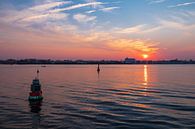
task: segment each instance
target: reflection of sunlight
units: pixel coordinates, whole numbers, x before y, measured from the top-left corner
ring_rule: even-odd
[[[144,81],[143,85],[147,86],[148,84],[148,72],[147,65],[144,65]]]
[[[144,65],[144,70],[143,75],[144,73],[143,78],[144,76],[143,82],[144,80],[143,84],[144,86],[144,90],[147,91],[148,87],[148,69],[147,65]],[[144,92],[145,94],[145,96],[147,96],[147,92]]]
[[[136,107],[145,108],[145,109],[150,108],[150,106],[145,104],[137,103],[132,103],[132,105]]]

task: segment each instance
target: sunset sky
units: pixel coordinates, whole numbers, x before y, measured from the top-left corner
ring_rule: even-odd
[[[38,58],[45,59],[49,58],[54,59],[114,59],[118,60],[130,57],[141,59],[144,54],[149,55],[148,59],[152,59],[156,60],[161,59],[195,59],[195,0],[0,0],[0,59],[14,58],[18,59],[25,58]]]

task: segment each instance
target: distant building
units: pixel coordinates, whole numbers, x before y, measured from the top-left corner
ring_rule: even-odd
[[[134,58],[127,58],[129,57],[125,58],[125,59],[124,63],[127,64],[132,64],[136,63],[136,59]]]

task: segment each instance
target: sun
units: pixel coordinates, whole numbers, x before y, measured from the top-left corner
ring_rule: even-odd
[[[142,56],[145,60],[146,59],[149,57],[147,54],[142,54]]]

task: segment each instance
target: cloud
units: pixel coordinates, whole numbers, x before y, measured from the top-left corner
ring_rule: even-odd
[[[92,6],[105,4],[101,2],[89,2],[91,3],[78,4],[74,5],[64,8],[57,9],[49,11],[52,13],[55,13],[65,11],[76,9],[83,7]]]
[[[71,21],[75,20],[80,23],[88,23],[85,25],[89,26],[95,22],[91,22],[96,20],[98,16],[91,16],[90,14],[96,11],[100,11],[109,12],[120,7],[100,7],[94,5],[105,5],[105,3],[94,1],[87,3],[70,5],[67,7],[62,6],[62,5],[71,3],[67,1],[61,2],[54,2],[46,3],[42,5],[36,5],[29,8],[25,8],[21,10],[16,9],[10,10],[10,12],[0,18],[0,26],[6,26],[1,23],[3,22],[7,27],[1,28],[0,33],[4,33],[10,37],[6,36],[4,41],[9,42],[8,46],[9,50],[17,50],[12,46],[12,42],[16,46],[20,46],[24,43],[26,44],[21,47],[16,49],[21,51],[28,50],[32,52],[31,56],[35,53],[49,54],[46,52],[50,52],[55,49],[55,52],[61,52],[62,56],[68,54],[69,52],[72,54],[71,50],[85,51],[86,53],[90,50],[92,53],[96,50],[97,55],[103,55],[104,52],[110,55],[115,52],[119,55],[125,56],[129,53],[133,52],[137,53],[142,52],[154,53],[158,51],[158,46],[155,42],[148,40],[133,38],[131,36],[127,37],[120,36],[124,34],[130,34],[142,32],[142,33],[154,31],[155,27],[150,27],[146,25],[140,25],[132,27],[124,28],[111,29],[103,30],[89,27],[89,29],[79,30],[79,24]],[[90,11],[86,12],[86,11],[75,14],[69,11],[74,9],[78,9],[84,7],[90,7]],[[78,51],[77,53],[78,57],[80,55]]]
[[[114,31],[115,33],[124,34],[137,34],[150,33],[161,29],[161,27],[159,26],[151,26],[144,24],[140,24],[142,25],[131,26],[133,27],[119,28],[115,28]]]
[[[24,53],[31,53],[28,55],[35,55],[37,54],[48,55],[51,59],[52,57],[51,51],[55,51],[55,53],[60,53],[58,56],[60,55],[65,58],[68,55],[69,58],[74,55],[80,57],[80,52],[85,53],[84,57],[90,53],[90,55],[94,55],[93,51],[99,54],[95,57],[105,58],[105,54],[106,52],[109,59],[110,55],[116,54],[117,57],[113,56],[116,58],[121,58],[125,56],[129,55],[129,53],[136,54],[135,56],[145,52],[150,53],[156,53],[158,50],[158,44],[150,40],[139,39],[127,38],[123,38],[119,36],[114,35],[113,32],[105,32],[96,30],[92,33],[79,34],[74,26],[68,26],[48,24],[43,31],[27,30],[23,28],[13,27],[9,25],[2,24],[0,23],[1,28],[0,33],[6,33],[10,37],[4,37],[4,41],[10,42],[9,44],[5,44],[0,47],[5,49],[5,50],[9,49],[9,51],[13,51],[12,54],[18,54],[18,51],[28,50],[29,51]],[[63,29],[68,27],[73,30],[74,34],[68,31],[64,31]],[[10,54],[6,50],[4,54],[5,55]],[[23,47],[13,47],[13,43],[16,46],[21,46]],[[50,31],[55,32],[57,33],[50,33]],[[74,54],[73,51],[78,51]],[[21,57],[22,55],[18,55]],[[21,44],[26,43],[23,45]]]
[[[91,8],[98,8],[103,6],[100,4],[95,4],[91,6],[93,7]],[[90,3],[99,2],[97,0],[84,0],[88,3]]]
[[[118,4],[123,2],[121,1],[115,1],[110,3],[114,4]]]
[[[79,22],[84,23],[88,22],[93,21],[98,17],[94,16],[89,16],[84,14],[78,13],[80,14],[76,14],[72,17]]]
[[[108,7],[100,9],[101,11],[106,12],[110,12],[114,10],[115,9],[119,9],[121,7]]]
[[[23,20],[22,18],[20,22],[31,22],[29,23],[36,22],[41,22],[55,20],[62,20],[63,18],[63,20],[67,19],[68,16],[69,15],[65,13],[61,14],[63,13],[53,14],[47,14],[49,13],[46,14],[36,15],[24,18]]]
[[[69,4],[73,2],[70,1],[66,1],[62,2],[52,2],[44,4],[39,5],[29,8],[31,10],[38,11],[42,11],[50,9],[56,7],[66,4]]]
[[[87,14],[93,13],[97,11],[110,12],[111,12],[116,9],[119,9],[121,7],[101,7],[101,9],[95,10],[86,11],[85,13],[89,13]]]
[[[185,32],[190,33],[195,32],[195,24],[192,24],[190,25],[174,21],[168,20],[160,20],[159,22],[163,29],[164,28],[165,29],[166,28],[178,30],[180,30],[184,33],[187,33]]]
[[[185,2],[187,3],[182,3],[174,5],[168,6],[170,8],[180,7],[184,6],[188,6],[194,4],[195,4],[195,2]]]
[[[71,5],[66,7],[64,7],[65,4],[69,4],[73,2],[69,1],[62,1],[48,0],[44,0],[46,1],[38,2],[34,6],[28,7],[23,8],[25,9],[10,9],[6,11],[4,11],[5,13],[4,15],[0,17],[0,20],[6,22],[16,25],[26,27],[32,27],[30,28],[38,27],[41,29],[42,27],[51,22],[57,26],[62,23],[70,25],[72,21],[72,19],[69,19],[69,16],[72,15],[73,19],[78,21],[79,22],[85,23],[90,21],[94,21],[97,17],[98,16],[90,16],[85,14],[90,14],[95,12],[101,9],[102,8],[102,11],[110,11],[119,7],[113,7],[103,8],[103,6],[97,6],[100,5],[104,5],[108,3],[98,2],[95,0],[87,0],[87,3],[83,3]],[[82,8],[83,7],[98,8],[100,9],[95,9],[77,14],[75,14],[71,12],[69,13],[70,10]],[[67,11],[66,13],[63,11]]]
[[[33,22],[38,23],[45,21],[45,22],[53,20],[59,21],[60,20],[66,20],[68,16],[68,14],[66,13],[52,13],[49,11],[53,10],[59,6],[66,4],[72,3],[69,1],[65,1],[63,2],[51,2],[37,5],[27,8],[25,8],[21,10],[13,9],[7,10],[5,15],[3,16],[1,16],[0,20],[3,21],[15,24],[16,25],[20,24],[20,25],[29,23],[32,24]]]
[[[140,54],[141,53],[146,53],[151,54],[155,53],[159,50],[158,45],[158,44],[152,41],[147,40],[135,39],[126,39],[122,38],[124,39],[117,39],[112,41],[112,40],[108,42],[108,48],[110,48],[114,50],[124,51],[129,52],[127,51],[134,53]]]
[[[177,14],[179,18],[180,16],[182,20],[183,21],[191,23],[194,23],[195,19],[195,11],[191,10],[183,10],[179,12],[176,12],[176,16]]]
[[[91,10],[89,11],[84,12],[90,14],[96,12],[96,10]]]
[[[162,3],[168,0],[152,0],[148,3],[151,4],[155,4]]]

